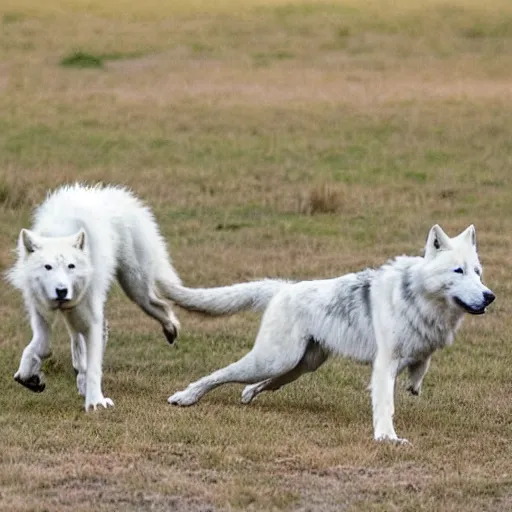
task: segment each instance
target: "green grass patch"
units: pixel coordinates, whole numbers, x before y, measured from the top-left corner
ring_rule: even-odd
[[[59,64],[64,67],[79,68],[104,68],[104,59],[100,56],[80,51],[76,51],[62,58]]]
[[[118,61],[123,60],[136,59],[147,55],[148,51],[118,52],[109,52],[101,54],[97,54],[81,51],[76,51],[64,57],[60,60],[60,65],[64,67],[83,68],[103,68],[106,61]]]
[[[7,12],[3,14],[2,18],[2,22],[7,25],[10,24],[16,23],[21,21],[25,18],[24,14],[17,12]]]

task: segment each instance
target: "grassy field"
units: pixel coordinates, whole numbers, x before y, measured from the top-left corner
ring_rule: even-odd
[[[259,319],[251,314],[212,320],[179,311],[183,332],[175,348],[166,343],[159,328],[113,287],[108,307],[111,334],[104,367],[104,392],[116,402],[115,409],[85,415],[75,386],[67,338],[62,324],[56,325],[52,356],[45,364],[47,391],[35,396],[11,379],[30,334],[19,295],[6,285],[0,287],[0,509],[5,511],[266,510],[504,511],[512,509],[512,321],[512,265],[509,255],[512,248],[512,3],[504,0],[402,0],[309,2],[278,0],[217,1],[3,0],[0,6],[0,270],[8,269],[19,228],[30,226],[30,212],[50,188],[74,180],[114,182],[131,186],[154,210],[183,281],[190,285],[217,285],[271,275],[299,279],[334,276],[380,263],[399,253],[419,254],[430,226],[438,222],[452,235],[475,222],[486,282],[498,298],[486,317],[467,318],[454,346],[436,354],[421,397],[413,398],[398,385],[396,429],[413,443],[409,447],[373,443],[368,368],[336,360],[277,393],[264,395],[247,408],[239,403],[240,386],[226,386],[208,395],[198,406],[182,410],[168,406],[166,397],[205,373],[235,360],[251,346]]]

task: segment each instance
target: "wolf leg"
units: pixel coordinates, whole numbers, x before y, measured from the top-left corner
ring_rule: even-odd
[[[267,379],[257,383],[246,386],[242,392],[241,398],[241,402],[245,404],[249,403],[259,394],[264,391],[275,391],[288,384],[296,380],[305,373],[311,371],[302,364],[300,363],[290,371],[280,376]]]
[[[427,357],[426,359],[417,362],[408,366],[409,376],[409,385],[407,389],[410,393],[416,396],[420,394],[421,390],[422,384],[424,377],[428,370],[430,365],[431,357]]]
[[[169,404],[186,406],[195,404],[205,394],[215,388],[223,384],[232,382],[245,383],[254,383],[279,376],[280,374],[285,373],[291,369],[288,365],[284,364],[271,369],[265,368],[264,364],[258,362],[251,352],[240,360],[210,374],[189,385],[186,389],[171,396],[168,400]],[[292,368],[297,363],[294,362]]]
[[[68,317],[64,315],[65,322],[70,338],[72,364],[75,371],[77,388],[80,395],[85,397],[86,391],[86,381],[87,359],[86,341],[83,335],[74,328],[73,324]]]
[[[101,385],[102,379],[102,366],[105,343],[105,325],[103,317],[103,311],[99,312],[94,312],[94,318],[90,325],[86,337],[87,353],[86,374],[85,405],[86,412],[90,409],[96,410],[99,405],[105,408],[114,405],[113,401],[109,398],[103,396]]]
[[[305,373],[313,372],[325,362],[329,354],[317,343],[310,343],[303,357],[297,366],[290,371],[278,377],[265,380],[245,387],[242,393],[241,399],[242,403],[246,404],[250,402],[259,394],[264,391],[274,391],[279,389],[285,385],[292,382]]]
[[[159,298],[150,285],[144,278],[140,277],[135,282],[135,278],[131,275],[127,275],[127,272],[120,270],[117,276],[118,280],[126,295],[142,309],[146,314],[159,322],[162,326],[164,334],[168,342],[172,344],[177,337],[180,329],[180,324],[171,307],[165,300]]]
[[[148,300],[139,305],[146,313],[156,319],[161,323],[165,337],[170,344],[172,344],[178,336],[180,328],[180,323],[169,304],[164,300],[157,297],[155,293],[149,292]]]
[[[71,340],[73,366],[76,372],[76,381],[78,393],[85,398],[86,395],[86,386],[87,364],[87,351],[85,338],[81,333],[77,333]]]
[[[267,339],[257,340],[252,350],[240,360],[210,374],[189,385],[185,390],[176,393],[168,398],[168,403],[175,405],[187,406],[194,404],[205,394],[211,390],[223,384],[232,382],[252,384],[282,376],[295,368],[303,357],[306,347],[306,342],[298,340],[295,344],[291,342],[279,345],[272,343]]]
[[[378,350],[373,366],[371,387],[373,412],[374,436],[375,440],[383,440],[406,443],[407,439],[402,439],[398,437],[394,429],[393,423],[394,405],[394,391],[395,383],[399,362],[391,357],[385,350]]]
[[[18,371],[15,373],[14,378],[17,382],[23,385],[32,391],[37,392],[41,392],[45,390],[44,375],[41,369],[41,364],[43,359],[49,357],[50,353],[49,339],[50,337],[50,327],[47,321],[34,308],[30,308],[30,322],[33,334],[32,340],[26,347],[23,352]]]

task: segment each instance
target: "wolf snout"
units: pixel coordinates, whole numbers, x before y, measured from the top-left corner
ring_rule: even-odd
[[[485,307],[486,307],[492,303],[495,299],[495,295],[490,290],[484,292],[483,295]]]
[[[56,296],[58,301],[68,300],[68,288],[63,287],[61,288],[56,288]]]

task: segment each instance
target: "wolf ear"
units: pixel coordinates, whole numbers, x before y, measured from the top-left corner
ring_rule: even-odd
[[[22,229],[19,236],[19,245],[24,247],[27,253],[31,253],[41,248],[41,244],[36,240],[36,236],[30,231],[26,229]]]
[[[442,229],[439,225],[436,224],[430,229],[427,240],[425,248],[425,258],[432,258],[436,255],[438,251],[449,249],[451,245],[450,243],[450,239]]]
[[[73,247],[74,247],[80,250],[83,250],[85,245],[85,238],[86,234],[84,230],[85,229],[80,229],[73,242]]]
[[[465,240],[473,246],[476,247],[476,230],[473,224],[472,224],[458,236]]]

